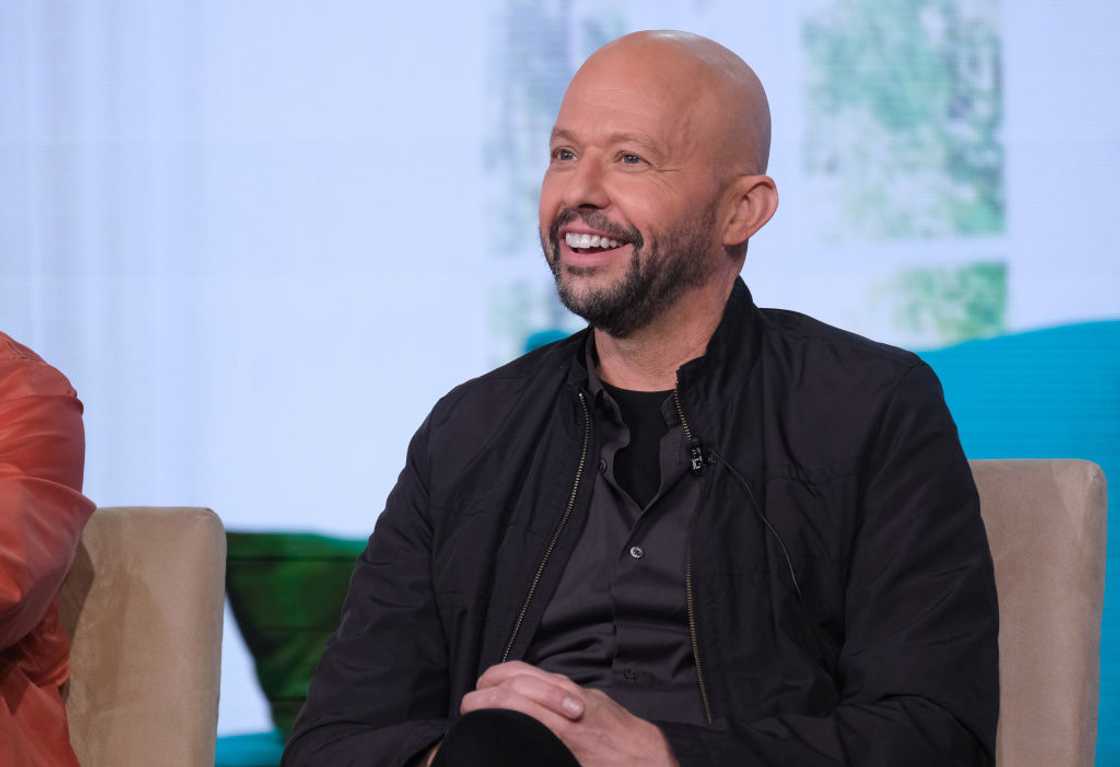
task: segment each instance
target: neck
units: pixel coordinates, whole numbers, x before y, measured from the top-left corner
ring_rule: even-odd
[[[594,334],[601,380],[619,388],[638,391],[664,391],[675,388],[677,368],[689,361],[702,356],[721,319],[734,282],[733,278],[729,280],[713,280],[708,284],[686,292],[653,322],[625,338],[614,337],[596,328]]]

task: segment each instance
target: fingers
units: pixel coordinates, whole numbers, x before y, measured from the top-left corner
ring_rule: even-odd
[[[532,676],[561,687],[576,695],[582,693],[583,689],[566,676],[545,671],[539,668],[520,661],[511,661],[492,666],[485,671],[475,684],[478,689],[499,685],[517,676]]]
[[[483,686],[480,678],[480,688],[464,697],[463,706],[467,705],[468,697],[475,708],[509,708],[523,699],[571,721],[577,721],[582,717],[585,708],[583,690],[569,681],[567,685],[559,683],[552,676],[542,672],[537,674],[522,673],[518,674],[503,674],[501,683],[493,684],[493,678],[487,680],[487,685]]]
[[[563,740],[564,734],[572,724],[572,721],[564,716],[557,715],[554,711],[503,685],[474,691],[463,697],[460,710],[463,715],[479,710],[496,708],[517,711],[533,718],[545,725],[556,735]]]
[[[513,661],[493,666],[486,670],[477,682],[477,689],[481,690],[516,683],[515,689],[533,700],[570,719],[577,719],[582,715],[585,708],[585,690],[564,675],[551,673],[521,661]]]

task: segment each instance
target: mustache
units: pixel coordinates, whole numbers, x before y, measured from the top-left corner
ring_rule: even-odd
[[[609,220],[606,215],[596,210],[582,210],[574,208],[564,208],[555,218],[549,228],[549,238],[550,244],[554,249],[558,248],[559,229],[569,223],[578,219],[589,227],[605,234],[610,238],[621,242],[630,243],[637,249],[641,249],[643,242],[642,235],[635,227],[622,227]]]

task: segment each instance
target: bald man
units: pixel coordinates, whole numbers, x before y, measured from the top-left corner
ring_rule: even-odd
[[[992,764],[998,696],[996,599],[992,566],[974,484],[934,373],[916,357],[787,311],[758,309],[740,275],[750,239],[776,212],[778,191],[766,172],[771,124],[763,87],[742,59],[710,40],[675,31],[627,35],[596,52],[573,77],[555,124],[540,199],[540,237],[562,301],[590,327],[454,389],[437,404],[410,443],[406,464],[355,571],[338,630],[329,642],[284,758],[287,765],[873,765]]]

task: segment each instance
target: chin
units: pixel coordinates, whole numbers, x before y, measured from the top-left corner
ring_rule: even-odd
[[[615,272],[625,272],[618,268],[619,264],[607,263],[592,265],[574,264],[561,260],[561,272],[565,279],[576,280],[586,284],[597,283],[605,286],[610,283],[622,278],[623,274]]]
[[[559,282],[564,289],[573,296],[582,297],[611,290],[620,279],[610,274],[608,270],[602,267],[573,267],[563,266]]]

